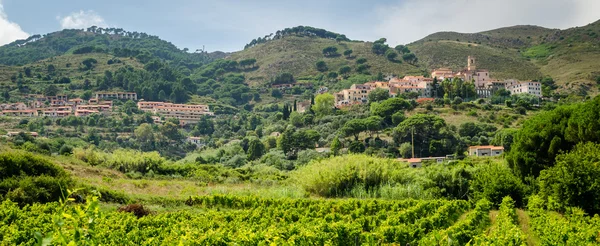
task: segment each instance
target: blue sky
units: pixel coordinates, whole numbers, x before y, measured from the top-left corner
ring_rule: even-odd
[[[303,25],[318,27],[345,34],[351,39],[370,40],[386,37],[391,45],[409,43],[437,31],[475,32],[519,24],[532,24],[555,28],[565,28],[584,25],[600,19],[600,0],[545,0],[542,5],[539,0],[373,0],[306,0],[302,1],[262,0],[218,0],[214,1],[198,0],[106,0],[100,1],[78,0],[0,0],[0,45],[34,34],[43,34],[67,28],[82,28],[92,25],[118,27],[131,31],[139,31],[158,36],[182,48],[197,49],[205,45],[208,51],[238,51],[252,39],[288,27]]]

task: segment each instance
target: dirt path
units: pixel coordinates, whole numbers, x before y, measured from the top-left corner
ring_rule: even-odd
[[[484,233],[486,234],[484,235],[488,235],[495,229],[496,225],[497,215],[498,217],[499,211],[497,210],[490,210],[489,213],[490,222],[490,226],[488,227]]]
[[[529,223],[530,218],[526,211],[525,211],[521,209],[517,209],[517,211],[518,221],[522,231],[527,237],[527,245],[533,246],[536,245],[540,245],[539,240],[532,230],[530,230]]]

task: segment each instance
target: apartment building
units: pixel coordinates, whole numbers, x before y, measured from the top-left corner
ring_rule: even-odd
[[[512,93],[510,94],[521,94],[525,93],[533,95],[538,97],[542,97],[542,91],[541,82],[527,81],[525,82],[520,82],[508,84],[506,84],[506,89]]]
[[[33,117],[38,116],[38,112],[35,110],[4,110],[0,112],[0,116],[15,117]]]
[[[107,104],[97,104],[95,105],[80,105],[76,106],[76,110],[90,110],[99,112],[106,111],[110,111],[112,108],[112,106]]]
[[[97,113],[99,113],[99,111],[95,110],[77,109],[76,109],[75,112],[75,116],[79,117],[88,116]]]
[[[177,104],[161,102],[148,102],[142,101],[138,103],[138,108],[145,112],[150,112],[161,117],[166,119],[170,118],[174,118],[179,120],[181,125],[193,124],[199,122],[202,117],[207,115],[211,116],[215,114],[209,110],[209,105],[199,105]]]
[[[68,110],[43,110],[42,109],[41,114],[38,114],[39,116],[50,117],[60,118],[65,117],[72,115],[72,110],[70,109]]]
[[[137,100],[137,93],[133,92],[98,92],[100,93],[96,93],[96,99],[116,99],[133,100]]]

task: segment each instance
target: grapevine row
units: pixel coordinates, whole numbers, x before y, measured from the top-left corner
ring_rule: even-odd
[[[517,225],[518,221],[513,199],[507,195],[502,201],[499,212],[497,217],[495,226],[491,232],[487,235],[483,234],[475,238],[473,245],[503,245],[518,246],[516,245],[525,246],[526,244],[526,237],[522,230]]]
[[[457,222],[457,223],[446,229],[433,231],[419,241],[419,245],[464,245],[470,241],[476,235],[483,231],[490,221],[489,218],[489,211],[491,207],[491,203],[487,199],[483,199],[478,201],[474,210],[469,213],[465,219]]]
[[[569,209],[564,216],[555,212],[549,212],[544,209],[544,201],[536,196],[532,196],[529,201],[528,207],[530,216],[530,226],[539,238],[542,245],[600,245],[600,217],[597,215],[590,217],[586,216],[582,210],[574,208]]]

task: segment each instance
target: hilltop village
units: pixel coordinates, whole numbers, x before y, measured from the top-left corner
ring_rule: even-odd
[[[368,100],[368,94],[375,89],[379,88],[389,91],[389,97],[395,97],[401,94],[411,93],[420,98],[431,98],[443,96],[444,95],[436,95],[436,87],[443,81],[447,80],[460,79],[474,84],[477,97],[482,98],[488,98],[492,96],[494,92],[503,89],[507,90],[512,95],[527,93],[538,97],[542,97],[542,90],[540,82],[530,81],[519,81],[514,79],[504,80],[497,80],[490,77],[490,71],[483,69],[477,69],[475,57],[469,56],[467,62],[467,68],[461,71],[456,72],[448,68],[442,68],[432,71],[430,79],[423,76],[406,76],[401,79],[393,78],[386,82],[379,81],[375,81],[363,84],[353,84],[350,89],[343,90],[335,94],[335,105],[339,108],[351,105],[366,103]]]

